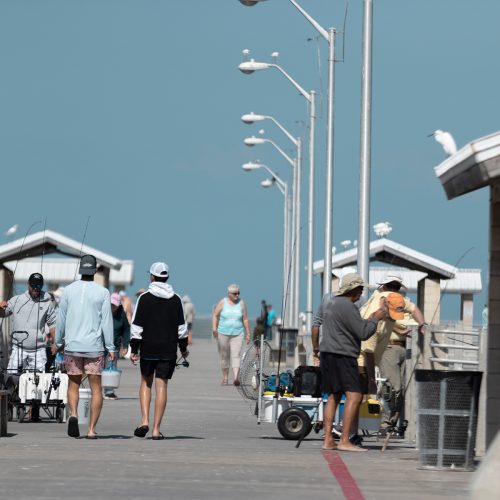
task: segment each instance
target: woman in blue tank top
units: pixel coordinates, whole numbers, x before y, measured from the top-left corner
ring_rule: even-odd
[[[250,331],[245,302],[240,299],[240,293],[239,286],[235,284],[228,285],[228,296],[220,300],[216,306],[212,318],[212,325],[213,335],[217,340],[223,378],[222,379],[222,385],[228,385],[228,376],[230,364],[233,370],[234,386],[240,385],[239,379],[240,363],[240,353],[243,341],[243,333],[246,333],[246,343],[250,343]]]

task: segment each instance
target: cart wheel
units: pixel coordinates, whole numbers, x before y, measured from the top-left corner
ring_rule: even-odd
[[[25,408],[23,407],[19,407],[18,410],[18,422],[21,423],[23,422],[25,415]]]
[[[64,410],[63,408],[58,406],[56,409],[56,419],[57,423],[62,423],[64,419]]]
[[[307,413],[303,409],[291,407],[282,412],[278,420],[277,424],[279,432],[285,439],[292,440],[297,440],[301,438],[305,438],[312,430],[312,426],[311,421]]]

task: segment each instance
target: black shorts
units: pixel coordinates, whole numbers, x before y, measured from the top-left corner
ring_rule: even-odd
[[[349,392],[353,392],[362,393],[362,391],[358,369],[357,359],[332,353],[322,352],[320,358],[320,365],[322,380],[322,392],[329,394],[327,395]]]
[[[171,379],[173,374],[175,370],[176,360],[152,360],[140,358],[140,365],[141,375],[146,378],[155,375],[156,378],[165,379]]]

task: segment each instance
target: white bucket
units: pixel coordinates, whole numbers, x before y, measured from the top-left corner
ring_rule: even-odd
[[[101,372],[101,381],[102,387],[107,388],[118,388],[120,383],[121,371],[119,370],[112,370],[106,369]]]
[[[89,388],[81,388],[80,386],[79,393],[79,399],[77,413],[78,411],[78,420],[79,424],[89,424],[90,409],[91,389]]]

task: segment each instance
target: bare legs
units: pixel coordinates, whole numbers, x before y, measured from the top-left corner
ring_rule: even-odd
[[[77,412],[79,397],[79,390],[82,379],[82,375],[68,375],[68,403],[70,410],[70,416],[79,417]]]
[[[88,375],[91,391],[91,400],[89,424],[87,435],[92,437],[96,435],[95,428],[99,418],[102,408],[103,402],[101,380],[101,375]],[[82,375],[68,375],[68,402],[70,410],[70,416],[78,418],[79,389],[82,381]]]
[[[222,380],[222,384],[224,385],[228,383],[228,377],[229,369],[227,368],[222,368],[222,373],[223,377]]]
[[[152,434],[154,437],[160,435],[160,426],[165,411],[167,400],[167,394],[168,380],[159,378],[155,378],[155,395],[154,416]],[[141,426],[149,426],[149,418],[151,398],[151,390],[153,383],[154,376],[152,375],[148,377],[142,376],[139,394],[141,410]]]
[[[349,436],[351,428],[357,417],[358,411],[362,398],[362,394],[357,392],[346,392],[346,399],[344,405],[343,420],[342,431],[338,448],[339,450],[352,451],[367,451],[367,450],[354,445],[349,440]]]
[[[323,419],[325,436],[324,435],[324,440],[323,449],[336,449],[337,447],[334,441],[332,432],[333,426],[333,422],[335,411],[340,399],[340,394],[330,394],[324,409],[324,415]]]
[[[91,391],[91,402],[90,411],[89,426],[87,436],[96,436],[95,427],[100,415],[102,409],[103,401],[101,381],[101,375],[88,375]]]
[[[167,390],[168,380],[156,378],[155,383],[155,404],[154,419],[152,433],[153,437],[160,435],[160,426],[164,413],[166,407],[167,399]]]

